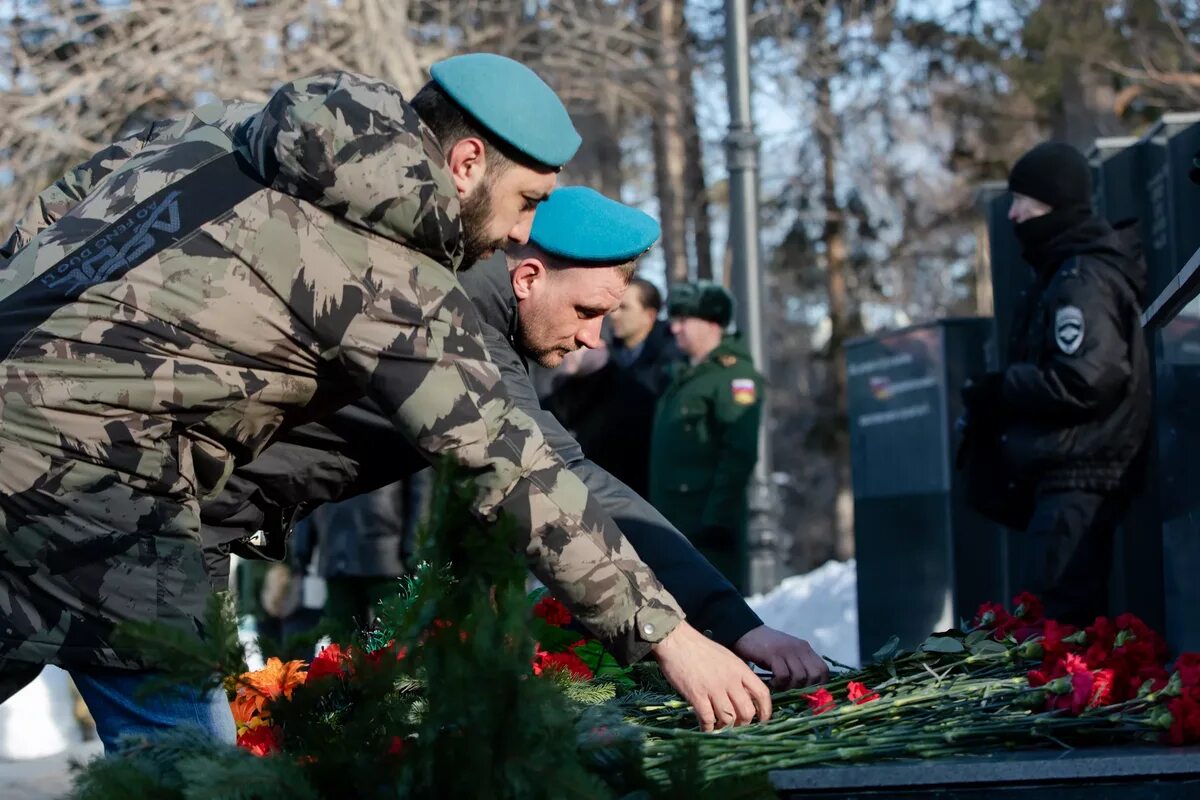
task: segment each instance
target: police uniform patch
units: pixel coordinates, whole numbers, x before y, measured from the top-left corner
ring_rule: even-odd
[[[1082,311],[1076,306],[1063,306],[1056,311],[1054,331],[1055,335],[1055,341],[1060,350],[1067,355],[1072,355],[1078,351],[1082,344],[1084,336],[1084,319]]]
[[[756,389],[754,380],[743,378],[741,379],[733,379],[731,385],[733,400],[737,405],[753,405],[756,401]]]

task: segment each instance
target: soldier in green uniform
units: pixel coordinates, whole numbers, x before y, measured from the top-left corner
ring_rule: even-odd
[[[744,545],[747,517],[747,486],[757,458],[758,430],[764,396],[764,382],[739,337],[725,332],[733,316],[733,299],[725,289],[713,283],[701,282],[675,287],[667,305],[673,334],[689,361],[681,365],[657,405],[651,449],[650,494],[651,503],[693,542],[703,555],[743,592],[745,588]]]

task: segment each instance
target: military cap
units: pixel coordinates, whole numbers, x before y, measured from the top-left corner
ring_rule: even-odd
[[[452,57],[436,63],[430,69],[432,80],[459,106],[479,123],[485,130],[530,159],[553,168],[560,168],[575,155],[582,141],[562,102],[550,87],[531,69],[509,58],[489,53],[475,53]]]
[[[734,314],[734,300],[728,291],[718,284],[708,281],[699,281],[692,283],[677,285],[670,290],[668,301],[668,316],[673,317],[693,317],[708,320],[724,327],[730,323]]]
[[[574,262],[598,264],[620,264],[636,259],[652,247],[660,236],[660,226],[653,218],[641,211],[611,199],[590,188],[576,186],[556,189],[537,209],[530,234],[530,242],[546,253]]]

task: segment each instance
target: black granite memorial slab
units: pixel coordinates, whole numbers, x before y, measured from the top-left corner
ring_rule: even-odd
[[[986,370],[986,348],[992,329],[989,319],[956,319],[927,324],[847,343],[852,478],[854,492],[860,647],[866,657],[895,634],[907,649],[921,643],[931,631],[948,628],[973,615],[981,602],[1003,597],[1006,559],[1001,531],[966,507],[960,475],[953,467],[957,436],[953,425],[962,411],[959,390],[968,377]]]
[[[1111,800],[1175,800],[1200,798],[1200,748],[1146,747],[1068,749],[1064,750],[1006,751],[990,755],[775,771],[770,774],[771,783],[780,798],[912,798],[950,800]]]

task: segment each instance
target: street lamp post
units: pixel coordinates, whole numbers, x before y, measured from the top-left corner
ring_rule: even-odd
[[[759,140],[754,131],[751,112],[748,15],[747,0],[726,0],[726,76],[730,115],[729,131],[726,140],[729,179],[732,286],[737,298],[737,323],[748,344],[755,365],[764,375],[768,374],[769,364],[766,352],[762,306],[763,283],[760,262],[758,175]],[[770,444],[767,437],[768,419],[765,410],[758,435],[758,456],[749,491],[749,521],[747,535],[748,567],[748,590],[753,593],[768,591],[780,581],[789,537],[779,530],[777,515],[777,495],[772,480],[772,462]]]

